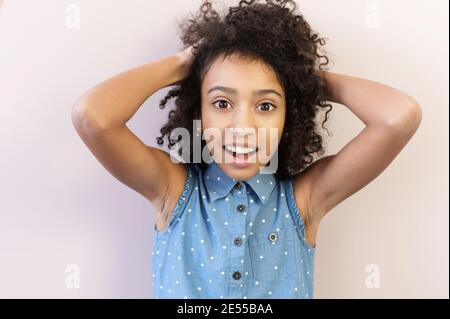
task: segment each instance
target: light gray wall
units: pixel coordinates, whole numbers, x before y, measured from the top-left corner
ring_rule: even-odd
[[[170,7],[162,1],[52,0],[4,0],[0,9],[0,258],[0,297],[48,298],[152,298],[151,253],[153,230],[153,209],[144,198],[116,180],[96,160],[81,141],[71,124],[70,111],[75,100],[90,87],[119,72],[175,52],[182,47],[177,35],[175,20],[198,8],[201,1],[170,0]],[[315,282],[315,298],[391,298],[448,297],[448,28],[448,0],[394,0],[366,1],[356,0],[296,1],[313,27],[329,39],[327,49],[333,61],[332,71],[364,77],[394,86],[413,95],[423,108],[423,121],[417,134],[383,174],[365,188],[336,207],[323,221],[318,234]],[[148,145],[156,146],[155,137],[168,112],[158,109],[159,100],[168,89],[158,92],[146,102],[129,123],[129,127]],[[332,117],[327,124],[335,135],[327,140],[328,153],[335,153],[363,128],[363,124],[342,105],[335,105]],[[372,264],[379,270],[380,288],[368,288],[365,281],[372,276],[365,269]],[[80,288],[69,288],[77,274]]]

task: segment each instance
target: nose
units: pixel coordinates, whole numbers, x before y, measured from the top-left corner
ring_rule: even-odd
[[[253,118],[252,113],[249,107],[243,105],[238,107],[236,111],[234,112],[232,122],[229,128],[231,133],[235,136],[239,138],[240,137],[244,137],[248,135],[255,134],[255,124]]]

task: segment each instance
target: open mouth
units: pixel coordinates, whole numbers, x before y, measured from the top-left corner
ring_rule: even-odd
[[[233,162],[234,163],[245,163],[249,162],[249,159],[253,158],[253,154],[254,156],[258,150],[258,147],[242,147],[230,145],[225,145],[227,146],[223,146],[223,148],[226,152],[232,156]]]

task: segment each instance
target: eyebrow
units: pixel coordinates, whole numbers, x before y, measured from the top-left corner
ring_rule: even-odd
[[[222,91],[227,93],[236,95],[237,94],[237,90],[232,88],[222,86],[218,85],[220,86],[215,86],[208,90],[207,94],[211,93],[213,91],[217,90]],[[281,99],[282,97],[282,95],[278,92],[272,89],[259,89],[261,90],[256,90],[251,93],[256,96],[260,96],[266,94],[273,94],[278,95]]]

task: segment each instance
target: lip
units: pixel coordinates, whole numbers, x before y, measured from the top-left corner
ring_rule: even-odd
[[[252,148],[256,150],[254,151],[258,151],[259,148],[258,147],[253,145],[237,144],[227,144],[229,145],[224,145],[223,147],[225,150],[226,146],[239,147]]]
[[[232,162],[231,160],[231,164],[237,168],[245,168],[252,164],[256,162],[256,155],[258,150],[256,147],[256,150],[249,153],[241,154],[237,154],[233,155],[233,152],[232,152],[224,148],[225,152],[231,156]]]

